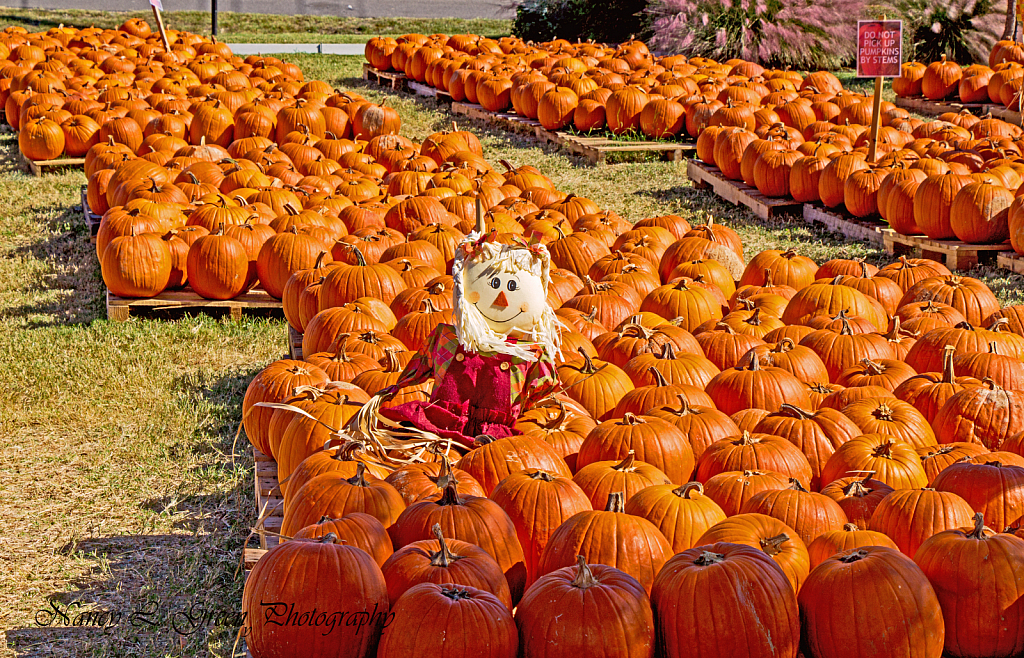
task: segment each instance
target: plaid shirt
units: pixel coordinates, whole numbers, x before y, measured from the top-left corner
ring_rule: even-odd
[[[433,377],[435,382],[435,390],[440,384],[459,350],[460,345],[453,324],[440,324],[433,331],[424,350],[420,351],[408,364],[395,384],[387,389],[396,392],[404,387],[419,384]],[[515,357],[510,357],[513,367],[529,363],[529,368],[515,367],[509,369],[511,383],[511,399],[514,407],[518,403],[521,410],[529,409],[535,403],[557,391],[561,387],[556,365],[545,353],[541,353],[537,361],[531,362]],[[495,353],[480,353],[484,358]]]

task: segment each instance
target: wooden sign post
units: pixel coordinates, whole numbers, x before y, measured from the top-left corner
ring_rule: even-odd
[[[150,0],[150,2],[157,24],[162,41],[166,51],[170,52],[171,48],[167,37],[165,28],[161,13],[162,9],[162,0]]]
[[[884,77],[899,78],[902,60],[902,21],[877,20],[875,21],[858,21],[857,77],[875,77],[872,117],[869,139],[868,161],[872,163],[876,161],[877,153],[877,138],[880,126],[880,109]]]

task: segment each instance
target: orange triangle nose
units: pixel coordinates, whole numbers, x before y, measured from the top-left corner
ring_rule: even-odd
[[[503,291],[502,290],[492,303],[492,306],[503,308],[508,308],[508,303]]]

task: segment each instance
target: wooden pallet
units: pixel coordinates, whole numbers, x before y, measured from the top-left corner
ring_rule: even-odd
[[[231,319],[236,320],[241,318],[244,311],[257,309],[273,311],[275,315],[283,316],[282,301],[273,298],[261,288],[256,288],[234,299],[228,300],[214,300],[204,299],[187,287],[182,290],[166,291],[154,297],[137,299],[117,297],[107,290],[106,295],[107,316],[109,320],[117,322],[127,321],[132,311],[143,314],[176,309],[192,312],[208,312],[212,309],[226,309]]]
[[[997,263],[998,267],[1008,270],[1017,274],[1024,274],[1024,255],[1011,250],[997,253]]]
[[[46,173],[65,168],[84,168],[85,158],[66,158],[43,161],[33,161],[26,158],[19,150],[19,156],[23,164],[29,172],[38,177]]]
[[[888,223],[880,219],[874,218],[861,218],[855,217],[841,210],[830,209],[814,204],[807,203],[803,207],[803,217],[807,222],[822,225],[833,233],[838,233],[855,241],[864,241],[876,246],[884,246],[884,233],[890,229]]]
[[[986,103],[963,103],[959,101],[933,101],[920,96],[915,97],[896,97],[895,105],[906,110],[920,114],[932,116],[937,116],[949,112],[958,113],[966,109],[977,116],[981,116],[987,112]]]
[[[450,94],[444,90],[432,88],[428,85],[411,80],[406,83],[409,90],[417,95],[445,102],[452,102],[452,98]]]
[[[303,360],[303,355],[302,348],[303,334],[294,329],[290,324],[287,324],[287,336],[288,350],[290,358],[296,360]]]
[[[797,215],[802,213],[804,204],[797,202],[790,198],[773,198],[763,195],[755,188],[746,184],[742,181],[735,181],[725,178],[717,167],[692,159],[687,166],[687,174],[698,189],[711,189],[717,196],[731,203],[748,207],[759,217],[765,220],[783,215]]]
[[[902,235],[890,229],[883,233],[884,247],[887,253],[894,255],[906,255],[919,254],[923,257],[943,262],[951,270],[967,270],[981,264],[997,264],[998,255],[1011,249],[1008,242],[994,245],[982,245],[970,244],[954,240],[936,240],[921,236],[912,236]]]
[[[990,113],[993,117],[998,118],[1018,126],[1024,125],[1024,120],[1020,111],[1014,110],[998,105],[987,105],[985,109],[985,113]]]
[[[573,155],[582,157],[592,164],[605,164],[610,154],[623,154],[656,153],[665,159],[672,161],[681,161],[688,155],[694,153],[696,148],[695,143],[634,141],[613,140],[606,137],[577,135],[562,131],[551,131],[544,128],[539,122],[508,112],[492,112],[477,104],[460,102],[452,102],[451,106],[453,114],[464,115],[516,133],[531,136],[544,143],[552,144]]]
[[[362,78],[367,81],[376,83],[381,86],[387,87],[395,91],[401,91],[406,87],[407,78],[404,73],[392,71],[381,71],[375,68],[367,62],[363,62]]]
[[[81,186],[81,201],[83,217],[86,226],[89,232],[91,242],[95,243],[102,215],[94,214],[89,206],[87,198],[87,186]]]

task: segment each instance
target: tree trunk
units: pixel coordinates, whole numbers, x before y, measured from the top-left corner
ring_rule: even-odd
[[[1007,0],[1007,4],[1006,19],[1004,25],[1004,29],[1001,36],[1001,39],[1007,39],[1015,37],[1016,27],[1016,5],[1019,0]]]

